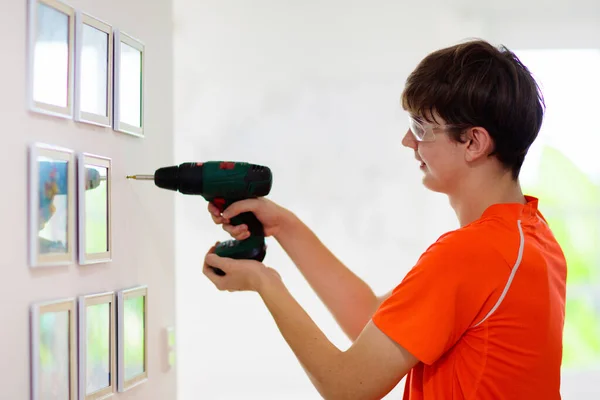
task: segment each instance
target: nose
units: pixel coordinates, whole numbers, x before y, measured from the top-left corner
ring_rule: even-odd
[[[417,149],[417,142],[409,128],[405,134],[402,140],[402,145],[404,145],[404,146],[412,149],[415,150]]]

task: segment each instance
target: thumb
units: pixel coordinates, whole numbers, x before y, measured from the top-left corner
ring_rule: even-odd
[[[255,211],[259,204],[259,201],[256,199],[246,199],[235,202],[225,209],[222,215],[225,218],[230,219],[242,213],[247,212],[251,212]]]
[[[221,268],[221,269],[225,268],[226,270],[229,265],[229,259],[221,257],[217,255],[213,252],[214,253],[210,253],[205,256],[205,262],[208,266]]]

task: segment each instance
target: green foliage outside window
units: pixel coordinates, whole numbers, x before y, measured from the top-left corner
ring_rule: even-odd
[[[531,184],[524,185],[524,191],[540,198],[540,210],[544,215],[557,240],[561,245],[567,261],[567,298],[564,337],[563,366],[582,368],[600,365],[600,296],[594,293],[600,293],[600,223],[600,187],[559,150],[549,146],[543,147],[536,181]]]

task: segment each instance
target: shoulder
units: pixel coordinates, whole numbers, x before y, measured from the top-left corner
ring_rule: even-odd
[[[507,243],[510,243],[510,247],[515,247],[514,251],[518,251],[518,233],[516,225],[512,230],[502,219],[489,218],[446,233],[439,237],[421,256],[404,279],[420,278],[424,281],[434,281],[442,285],[450,285],[474,287],[480,287],[485,291],[487,284],[491,285],[486,289],[492,289],[496,283],[505,279],[506,273],[511,269],[513,261],[509,255],[512,251],[506,251]]]
[[[481,316],[482,310],[493,294],[505,283],[510,267],[505,258],[492,239],[496,231],[506,231],[505,222],[491,218],[483,220],[444,234],[424,252],[414,266],[392,292],[391,296],[382,303],[372,319],[378,327],[423,362],[431,364],[436,360],[458,341],[463,333]]]
[[[419,260],[437,258],[445,260],[464,261],[477,261],[494,259],[502,256],[500,248],[504,246],[508,237],[513,236],[515,232],[518,234],[516,225],[512,228],[503,220],[499,218],[485,218],[459,229],[448,232],[439,237],[433,244],[428,247]]]

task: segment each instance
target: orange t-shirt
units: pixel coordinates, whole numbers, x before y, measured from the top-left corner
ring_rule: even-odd
[[[498,204],[490,206],[479,219],[470,224],[441,236],[420,258],[417,263],[373,316],[374,325],[421,361],[407,375],[404,400],[484,399],[505,400],[547,400],[560,399],[559,391],[566,290],[566,261],[561,249],[537,207],[538,199],[527,196],[527,204]]]

